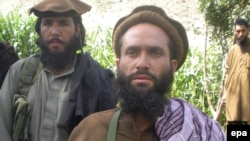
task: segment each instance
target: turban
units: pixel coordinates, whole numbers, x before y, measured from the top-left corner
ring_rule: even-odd
[[[58,13],[63,13],[72,12],[72,11],[79,15],[86,13],[88,11],[90,11],[91,7],[91,6],[86,3],[79,0],[44,0],[39,3],[31,8],[30,7],[29,13],[31,14],[33,11],[35,15],[38,16],[43,13],[51,12]]]

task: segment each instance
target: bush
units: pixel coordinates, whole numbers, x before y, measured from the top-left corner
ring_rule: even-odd
[[[18,54],[20,58],[26,57],[32,54],[39,52],[39,48],[36,47],[35,40],[37,37],[36,33],[34,29],[35,17],[28,17],[24,15],[19,12],[18,8],[16,8],[5,16],[1,15],[0,16],[0,41],[2,41],[7,42],[14,46],[16,51]]]

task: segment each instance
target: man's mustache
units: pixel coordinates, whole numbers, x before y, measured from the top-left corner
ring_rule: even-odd
[[[63,41],[61,39],[57,38],[51,38],[47,43],[49,44],[56,41],[57,42],[61,43],[62,45],[63,43]]]
[[[130,80],[137,75],[146,75],[150,77],[151,79],[156,80],[157,80],[156,76],[155,76],[151,73],[146,70],[139,70],[133,73],[128,76],[129,77],[129,81]]]

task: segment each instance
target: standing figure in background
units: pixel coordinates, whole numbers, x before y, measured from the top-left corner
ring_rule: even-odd
[[[249,25],[246,19],[239,18],[235,21],[234,26],[234,31],[236,42],[231,48],[230,46],[227,56],[226,63],[225,68],[226,66],[226,74],[224,90],[223,99],[226,105],[225,114],[226,112],[227,125],[250,125],[250,40],[248,36],[249,30]]]

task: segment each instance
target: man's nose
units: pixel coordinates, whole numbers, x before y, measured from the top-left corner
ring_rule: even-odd
[[[150,63],[147,55],[145,54],[143,54],[139,56],[137,61],[136,68],[139,69],[148,69],[149,67],[149,63]]]
[[[59,35],[60,31],[60,27],[56,25],[53,25],[50,30],[51,30],[51,34],[54,35]]]

